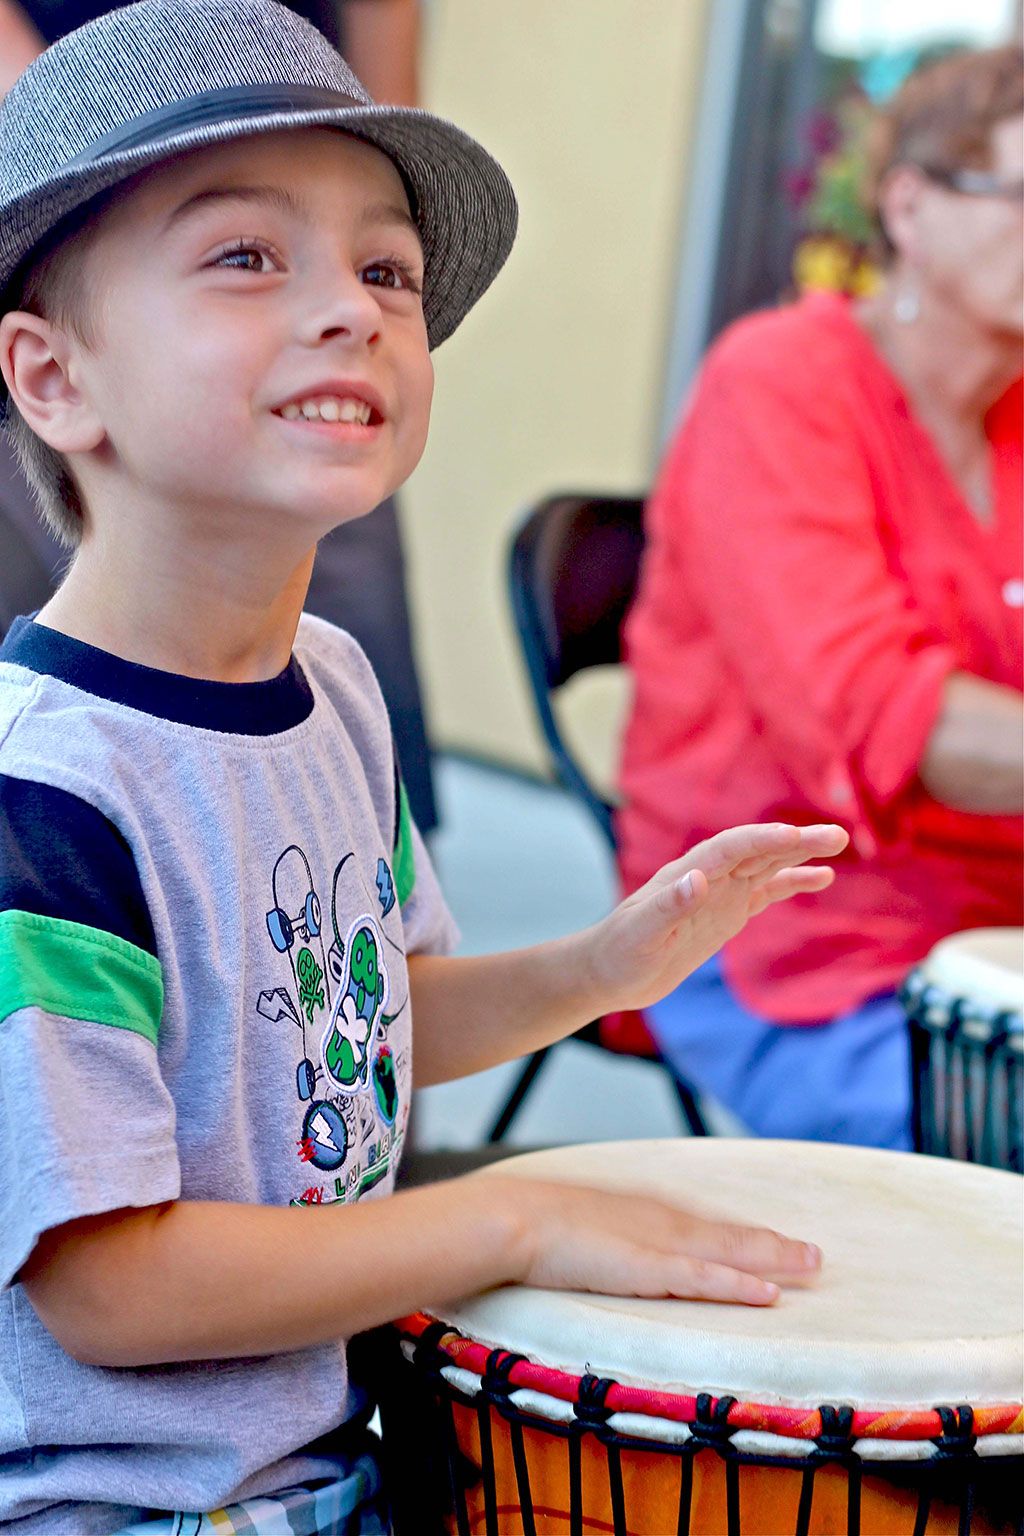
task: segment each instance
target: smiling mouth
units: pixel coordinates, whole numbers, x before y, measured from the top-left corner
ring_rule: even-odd
[[[354,396],[317,396],[290,401],[272,413],[288,421],[300,421],[351,424],[365,427],[382,425],[383,419],[381,413],[367,402]]]

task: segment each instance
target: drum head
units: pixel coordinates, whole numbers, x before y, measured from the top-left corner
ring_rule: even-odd
[[[553,1149],[504,1161],[476,1176],[532,1178],[656,1196],[710,1216],[770,1227],[819,1245],[825,1254],[822,1276],[808,1287],[786,1288],[772,1308],[670,1300],[627,1299],[512,1286],[435,1313],[470,1338],[577,1376],[587,1373],[657,1390],[726,1394],[766,1404],[922,1408],[942,1404],[1000,1405],[1020,1403],[1024,1358],[1021,1334],[1022,1203],[1020,1179],[1012,1174],[941,1159],[826,1144],[718,1139],[684,1139],[601,1144]]]
[[[984,1009],[1019,1014],[1024,1013],[1024,930],[1016,928],[984,928],[953,935],[936,945],[920,967],[919,974],[925,983],[939,988],[951,997],[963,999]]]

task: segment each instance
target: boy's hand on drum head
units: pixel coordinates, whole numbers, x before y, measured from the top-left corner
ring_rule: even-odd
[[[821,1250],[768,1229],[715,1221],[647,1196],[619,1194],[577,1186],[505,1177],[491,1170],[470,1177],[490,1185],[499,1204],[509,1203],[512,1215],[521,1223],[520,1260],[514,1279],[533,1286],[627,1296],[710,1300],[769,1306],[779,1297],[779,1284],[800,1284],[816,1278],[821,1266]]]
[[[841,827],[826,824],[800,828],[777,822],[737,827],[710,838],[673,863],[665,866],[645,885],[620,904],[610,916],[579,937],[589,945],[588,970],[603,1012],[647,1006],[663,998],[765,907],[798,894],[820,892],[832,883],[835,871],[809,861],[837,856],[848,845],[848,835]]]

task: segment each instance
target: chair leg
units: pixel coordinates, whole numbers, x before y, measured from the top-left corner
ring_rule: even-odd
[[[544,1047],[531,1055],[522,1069],[486,1138],[488,1143],[499,1143],[505,1136],[518,1112],[521,1105],[543,1066],[551,1047]]]
[[[708,1126],[700,1110],[694,1089],[671,1073],[673,1084],[684,1120],[692,1136],[707,1136],[711,1134]]]

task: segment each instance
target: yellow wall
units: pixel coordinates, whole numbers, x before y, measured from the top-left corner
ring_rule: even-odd
[[[543,763],[506,605],[504,563],[507,538],[522,508],[546,492],[569,488],[636,491],[649,480],[660,401],[689,138],[701,66],[706,0],[433,0],[427,8],[425,103],[478,136],[506,168],[520,197],[520,236],[508,265],[462,328],[436,355],[437,385],[431,438],[424,461],[404,494],[403,511],[420,660],[436,742],[533,767]]]

